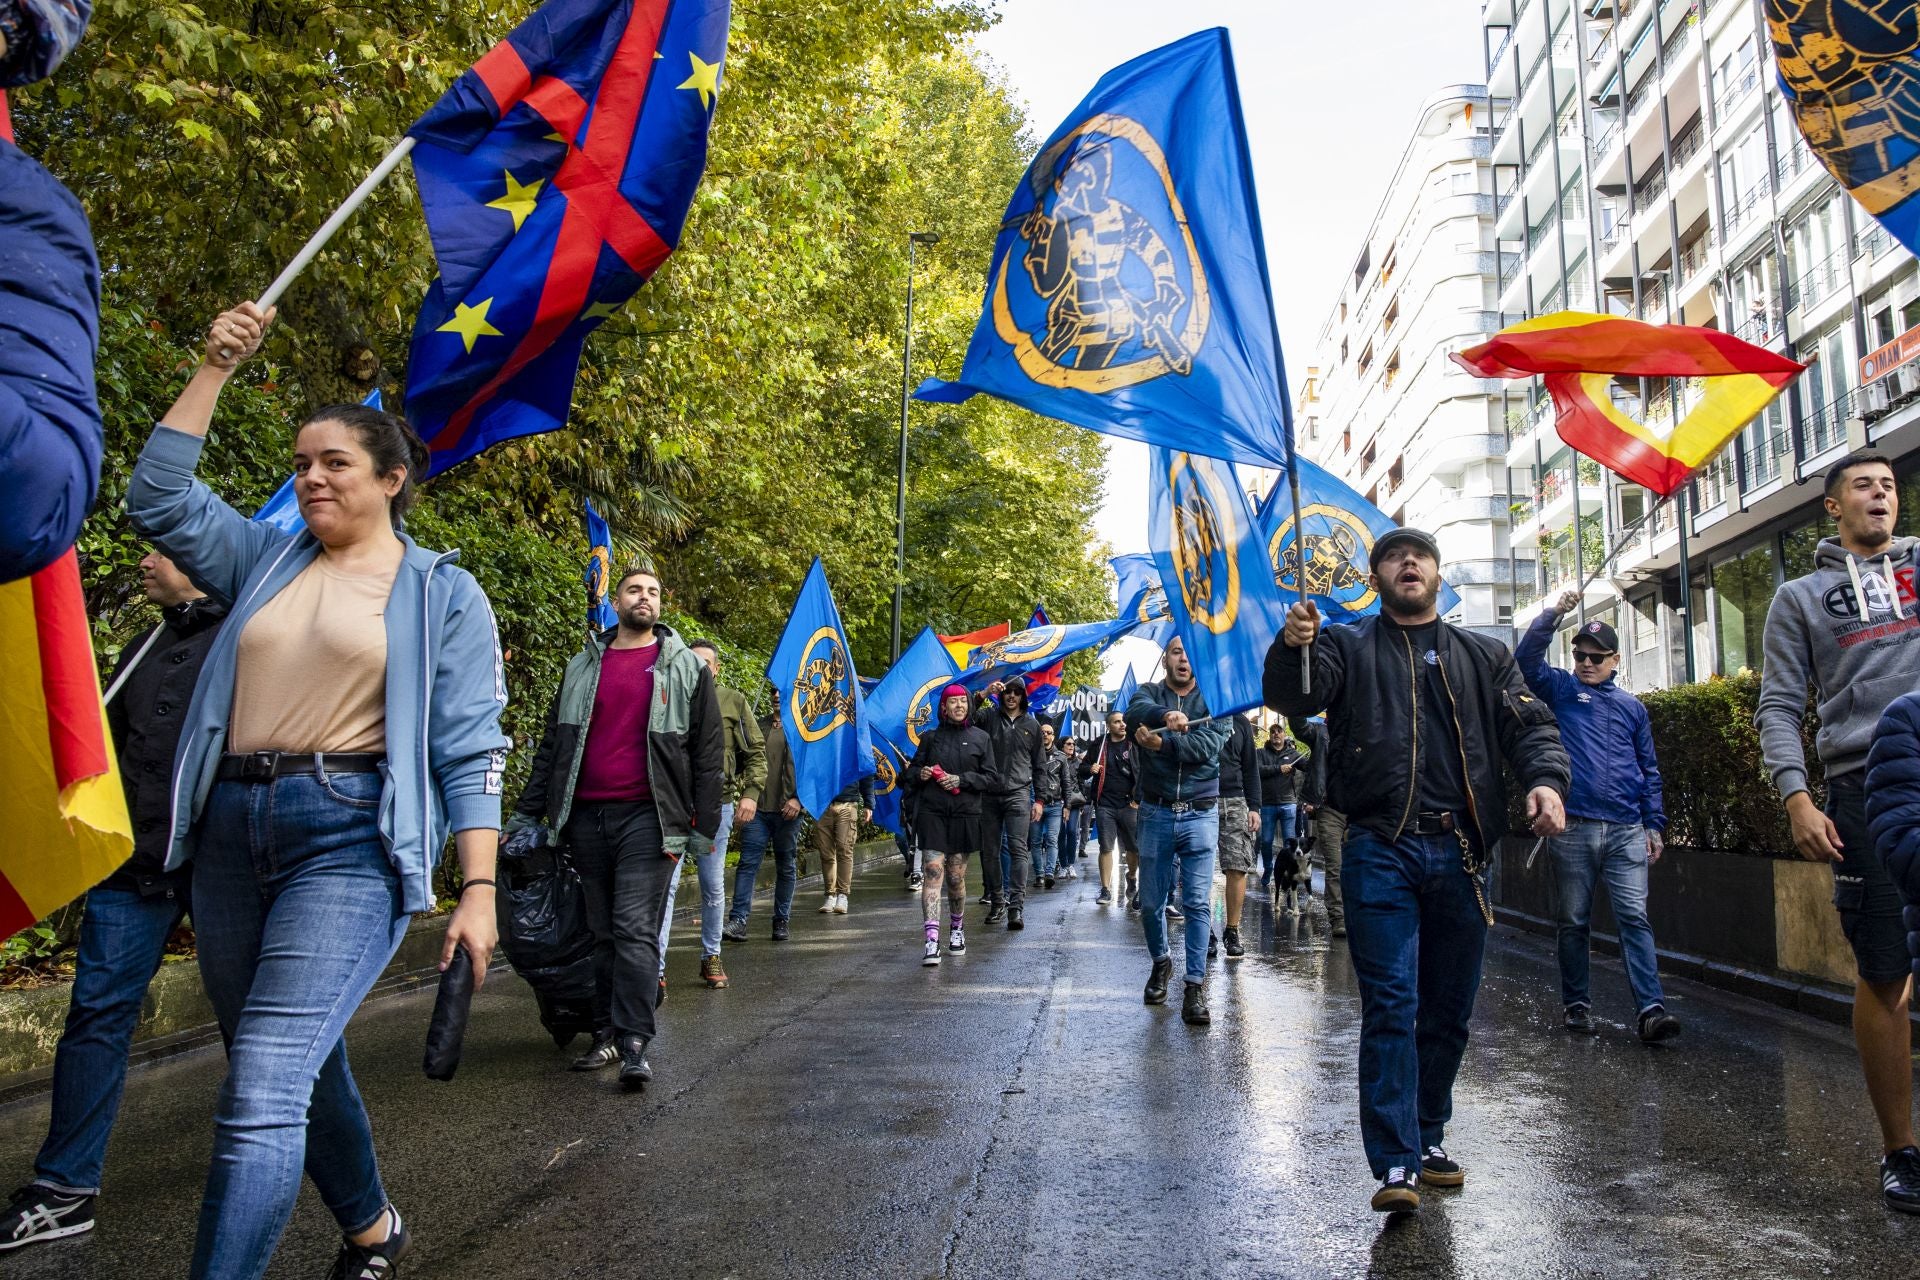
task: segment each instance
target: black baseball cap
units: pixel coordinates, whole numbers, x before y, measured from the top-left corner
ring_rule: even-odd
[[[1379,537],[1374,543],[1369,555],[1369,571],[1377,572],[1379,562],[1390,547],[1401,543],[1413,543],[1426,552],[1438,563],[1441,558],[1436,539],[1424,531],[1409,527],[1398,527]]]
[[[1570,642],[1572,646],[1577,648],[1581,641],[1588,641],[1593,646],[1597,646],[1610,653],[1619,651],[1619,644],[1617,634],[1614,628],[1606,622],[1598,620],[1591,620],[1577,628]]]

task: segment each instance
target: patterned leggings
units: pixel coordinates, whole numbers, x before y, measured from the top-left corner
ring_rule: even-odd
[[[950,920],[956,928],[962,919],[966,894],[965,881],[968,853],[942,853],[931,850],[922,850],[923,882],[921,891],[924,923],[931,929],[937,929],[940,901],[944,887],[950,906]]]

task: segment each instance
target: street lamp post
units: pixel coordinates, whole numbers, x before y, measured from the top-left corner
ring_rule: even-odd
[[[906,555],[906,493],[908,442],[908,416],[912,385],[911,372],[915,253],[917,246],[938,244],[940,237],[935,231],[909,233],[909,268],[903,349],[896,499],[896,572],[892,606],[891,655],[894,662],[900,658]]]

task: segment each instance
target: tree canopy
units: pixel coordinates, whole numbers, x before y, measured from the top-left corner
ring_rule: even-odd
[[[426,545],[457,548],[495,604],[509,656],[509,729],[523,748],[534,737],[558,672],[583,635],[581,498],[590,497],[614,527],[618,557],[651,559],[667,583],[671,616],[725,642],[734,681],[751,688],[813,554],[823,556],[862,672],[879,673],[888,656],[908,233],[934,229],[942,241],[917,251],[914,376],[958,372],[1001,211],[1033,148],[1020,109],[969,40],[992,16],[970,0],[825,0],[786,6],[736,0],[707,174],[675,257],[587,346],[569,430],[500,446],[426,485],[409,529]],[[100,0],[87,39],[52,82],[17,95],[19,141],[70,185],[88,209],[100,249],[105,300],[99,377],[109,434],[102,500],[80,543],[102,649],[110,653],[142,620],[133,564],[142,552],[118,505],[134,455],[184,380],[214,314],[256,293],[446,85],[533,7],[532,0],[386,0],[378,6],[315,0]],[[905,629],[964,630],[1026,615],[1037,600],[1064,622],[1107,616],[1104,567],[1089,545],[1102,472],[1099,442],[1088,433],[982,398],[963,406],[911,409]],[[288,294],[264,355],[223,399],[203,475],[244,511],[264,500],[288,471],[293,428],[310,410],[382,387],[397,406],[412,319],[435,268],[410,176],[402,170],[369,201]]]

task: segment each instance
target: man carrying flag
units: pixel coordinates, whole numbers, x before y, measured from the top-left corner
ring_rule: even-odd
[[[1371,1207],[1392,1214],[1418,1209],[1420,1183],[1458,1187],[1466,1176],[1442,1145],[1478,985],[1491,913],[1485,896],[1484,869],[1505,828],[1504,760],[1527,788],[1526,813],[1538,837],[1559,834],[1570,767],[1550,711],[1531,694],[1505,645],[1439,620],[1439,549],[1428,533],[1403,527],[1373,543],[1370,583],[1381,599],[1381,614],[1324,631],[1313,603],[1296,604],[1267,656],[1264,684],[1267,705],[1292,717],[1326,711],[1335,758],[1329,769],[1330,802],[1351,821],[1342,867],[1351,953],[1363,1003],[1358,1076],[1362,1137],[1373,1176],[1381,1181]],[[1304,691],[1300,669],[1311,646],[1312,680]]]
[[[990,902],[986,923],[995,923],[1004,916],[1010,931],[1024,930],[1024,902],[1032,863],[1029,840],[1032,829],[1040,823],[1043,809],[1034,792],[1046,769],[1046,751],[1039,722],[1027,711],[1025,679],[1019,676],[987,686],[988,699],[973,713],[973,725],[985,731],[993,747],[995,788],[983,796],[981,812],[983,873]],[[1004,839],[1007,861],[1003,868],[1001,854]]]

